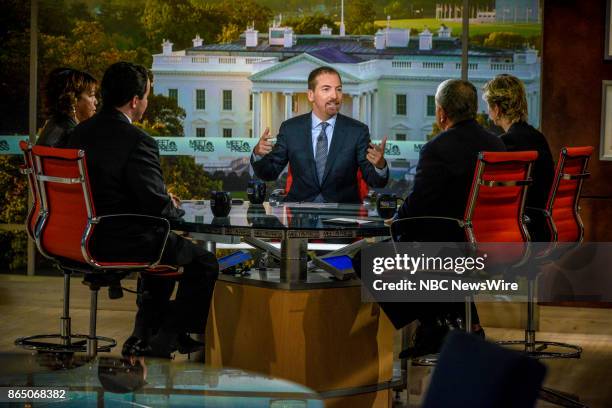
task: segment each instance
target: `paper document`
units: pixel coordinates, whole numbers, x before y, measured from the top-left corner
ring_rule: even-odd
[[[334,209],[339,208],[339,203],[326,203],[304,202],[284,202],[283,205],[290,208],[301,208],[324,209]]]
[[[356,224],[361,225],[373,222],[374,221],[368,220],[349,218],[333,218],[331,219],[327,219],[323,220],[323,222],[340,224]]]

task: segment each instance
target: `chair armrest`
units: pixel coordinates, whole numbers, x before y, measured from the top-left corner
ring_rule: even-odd
[[[528,226],[538,219],[543,219],[549,216],[548,211],[542,208],[530,207],[526,206],[524,209],[523,218],[524,223]]]
[[[154,223],[158,223],[160,225],[166,225],[169,229],[170,225],[169,222],[166,218],[147,215],[139,214],[109,214],[107,215],[97,216],[95,219],[98,223],[103,220],[114,219],[126,219],[133,218],[135,222],[146,220],[148,220]]]
[[[545,209],[541,208],[533,207],[526,206],[524,210],[525,214],[539,214],[544,216],[548,216],[549,214],[549,212]]]
[[[552,232],[551,225],[552,221],[550,212],[543,208],[529,207],[525,207],[523,218],[529,232],[531,242],[549,242],[552,238]]]
[[[22,164],[19,166],[19,170],[20,174],[27,175],[32,174],[33,172],[32,168],[25,166],[27,165]]]
[[[120,259],[114,254],[104,254],[111,259],[103,260],[104,255],[97,259],[87,247],[87,250],[96,266],[104,268],[124,268],[129,269],[150,268],[159,264],[167,242],[170,231],[170,222],[165,218],[139,214],[112,214],[96,217],[90,222],[94,227],[88,242],[100,240],[108,246],[114,244],[111,238],[119,238],[121,243],[108,250],[113,252],[118,251]],[[120,248],[119,245],[125,246],[125,242],[135,242],[129,248],[143,249],[134,254],[122,252],[125,248]]]

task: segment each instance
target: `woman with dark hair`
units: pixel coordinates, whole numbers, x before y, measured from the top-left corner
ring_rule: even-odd
[[[538,157],[532,170],[533,185],[528,188],[526,203],[526,207],[544,208],[554,176],[554,164],[549,145],[543,134],[527,123],[528,111],[526,93],[523,83],[516,77],[506,74],[500,74],[483,86],[483,100],[487,102],[490,118],[496,125],[502,127],[505,133],[500,136],[506,147],[507,151],[523,151],[534,150],[538,152]]]
[[[64,147],[68,140],[68,135],[77,124],[95,115],[97,102],[96,96],[97,80],[88,73],[69,68],[56,68],[50,74],[44,90],[45,102],[48,118],[38,138],[37,144],[55,147]]]

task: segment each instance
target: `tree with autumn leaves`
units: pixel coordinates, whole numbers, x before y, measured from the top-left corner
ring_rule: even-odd
[[[254,0],[234,0],[215,4],[194,0],[102,0],[93,6],[77,0],[39,0],[39,24],[38,87],[40,95],[48,73],[56,67],[65,66],[87,71],[100,80],[106,68],[117,61],[127,60],[151,67],[152,54],[160,51],[162,38],[169,38],[183,48],[191,45],[191,38],[198,33],[208,42],[217,41],[224,36],[229,40],[235,39],[246,25],[254,22],[258,29],[265,30],[273,15],[269,8],[259,6]],[[0,65],[4,66],[0,73],[0,109],[4,118],[0,123],[0,134],[28,134],[29,68],[29,34],[30,1],[7,0],[0,3]],[[222,182],[210,179],[193,157],[162,157],[162,163],[167,185],[175,194],[188,198],[205,198],[211,189],[222,189]],[[25,178],[17,171],[22,158],[15,156],[0,156],[0,224],[20,224],[24,223],[27,207],[27,186]],[[167,136],[182,136],[185,112],[173,101],[163,95],[151,95],[147,114],[140,125],[152,135]],[[25,231],[0,230],[0,270],[14,270],[25,267]],[[39,96],[38,127],[42,127],[45,120]]]

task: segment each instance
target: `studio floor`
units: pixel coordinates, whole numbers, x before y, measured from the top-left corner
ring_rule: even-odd
[[[580,396],[581,401],[590,407],[612,407],[612,310],[604,308],[586,308],[551,306],[539,306],[540,330],[536,336],[540,339],[577,344],[584,348],[581,359],[544,360],[549,369],[544,386]],[[30,277],[19,275],[0,275],[0,353],[28,351],[18,349],[13,343],[16,337],[37,333],[56,332],[59,326],[63,281],[61,277],[39,276]],[[99,295],[97,329],[99,334],[117,339],[118,346],[110,354],[118,356],[121,350],[120,346],[130,334],[136,308],[135,295],[126,292],[122,299],[110,300],[105,289]],[[520,305],[479,304],[480,315],[489,340],[518,339],[523,337]],[[71,309],[73,331],[86,332],[89,318],[89,292],[77,277],[72,280]],[[404,406],[417,407],[426,390],[431,373],[431,368],[421,367],[412,367],[409,372],[409,389],[401,395],[403,401],[409,400]],[[123,286],[135,288],[135,280],[125,280]],[[540,401],[537,407],[552,407],[556,405]],[[187,356],[177,355],[176,361],[184,360]]]

